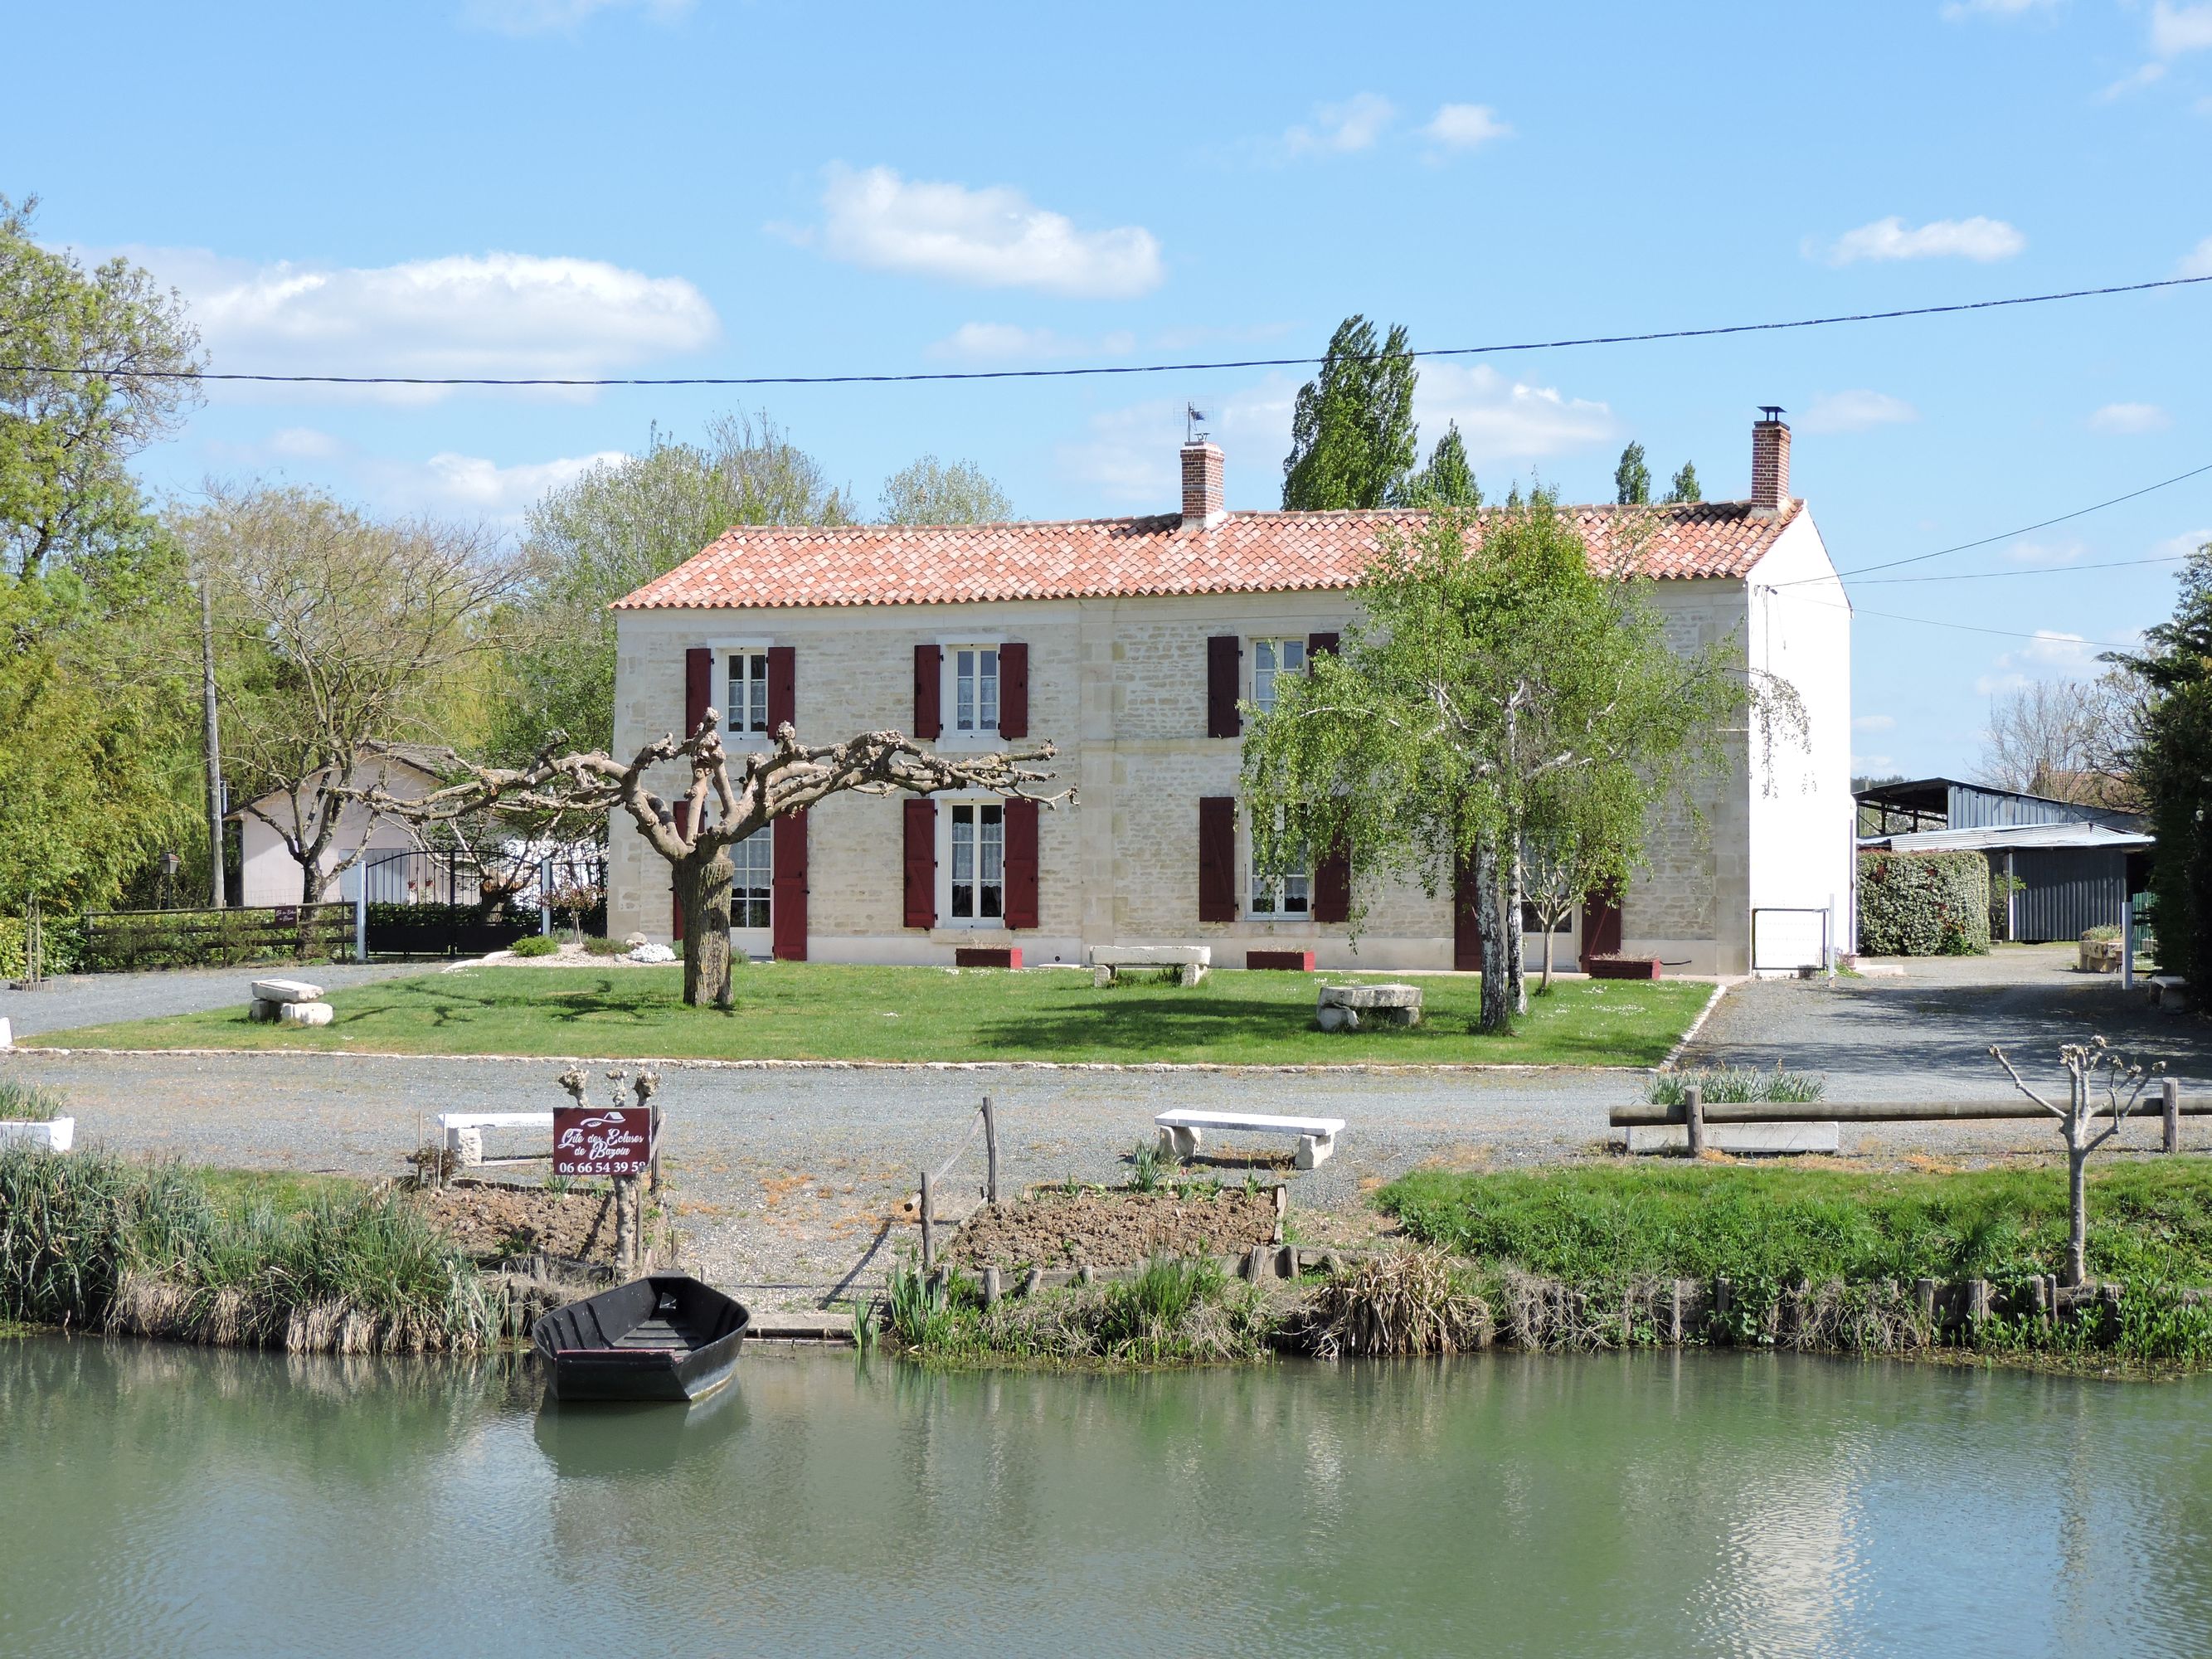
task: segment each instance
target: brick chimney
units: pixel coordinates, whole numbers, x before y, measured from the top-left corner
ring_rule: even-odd
[[[1785,509],[1790,501],[1790,429],[1780,418],[1784,410],[1778,406],[1761,406],[1763,419],[1754,424],[1751,495],[1751,507],[1755,515],[1773,515]]]
[[[1225,520],[1224,451],[1210,441],[1201,440],[1185,443],[1181,451],[1182,492],[1182,526],[1186,529],[1211,528]]]

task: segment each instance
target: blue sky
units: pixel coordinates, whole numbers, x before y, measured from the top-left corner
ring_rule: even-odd
[[[218,369],[344,373],[811,374],[1313,354],[1347,312],[1407,324],[1419,348],[1765,319],[2212,273],[2212,3],[1989,0],[1883,6],[1466,6],[772,7],[706,0],[443,0],[369,8],[100,6],[16,8],[10,56],[69,72],[14,76],[0,118],[0,191],[40,194],[46,240],[131,253],[187,295]],[[1796,429],[1793,478],[1845,570],[2010,530],[2212,461],[2204,353],[2212,287],[1790,335],[1468,358],[1423,369],[1424,435],[1456,417],[1492,494],[1534,469],[1573,499],[1607,499],[1622,442],[1640,439],[1660,479],[1691,458],[1712,498],[1746,493],[1755,405],[1783,404]],[[1024,517],[1085,516],[1170,507],[1183,399],[1213,411],[1234,508],[1276,506],[1296,373],[1255,370],[1019,384],[426,394],[222,390],[142,466],[156,488],[187,491],[211,473],[314,481],[380,507],[513,520],[548,482],[733,407],[764,407],[869,504],[884,475],[922,451],[975,461],[1001,480]],[[2211,474],[2123,507],[1895,575],[2004,572],[1996,580],[1856,585],[1855,749],[1871,769],[1972,772],[1992,690],[2076,672],[2170,609],[2173,566],[2080,567],[2176,555],[2212,533]]]

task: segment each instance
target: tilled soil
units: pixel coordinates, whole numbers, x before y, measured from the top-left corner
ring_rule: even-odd
[[[1120,1267],[1137,1264],[1152,1254],[1196,1255],[1237,1252],[1273,1241],[1278,1220],[1271,1189],[1237,1186],[1211,1194],[1194,1191],[1036,1190],[1023,1199],[980,1209],[964,1223],[947,1251],[950,1260],[969,1265]]]
[[[422,1194],[429,1218],[462,1248],[479,1258],[506,1258],[539,1253],[581,1260],[612,1262],[615,1228],[611,1194],[605,1193],[551,1193],[542,1189],[463,1182]]]

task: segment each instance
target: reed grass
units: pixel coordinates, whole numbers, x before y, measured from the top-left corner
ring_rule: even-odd
[[[68,1098],[65,1091],[51,1086],[9,1079],[0,1080],[0,1121],[48,1122],[68,1113]]]
[[[296,1209],[259,1200],[240,1210],[224,1204],[212,1185],[179,1165],[131,1164],[111,1154],[0,1148],[0,1318],[200,1342],[313,1352],[403,1353],[477,1351],[495,1344],[514,1321],[508,1296],[404,1198],[391,1194],[315,1193]]]
[[[1702,1068],[1656,1073],[1646,1086],[1647,1103],[1674,1107],[1685,1103],[1688,1087],[1699,1086],[1705,1103],[1809,1103],[1825,1095],[1826,1078],[1817,1074],[1788,1073],[1778,1061],[1770,1072],[1761,1072],[1757,1066]]]

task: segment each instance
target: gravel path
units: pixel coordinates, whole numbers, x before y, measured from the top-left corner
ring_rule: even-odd
[[[670,1165],[692,1260],[705,1274],[771,1305],[803,1304],[844,1276],[892,1223],[866,1275],[878,1278],[893,1245],[914,1239],[912,1225],[895,1218],[924,1164],[936,1168],[960,1141],[982,1092],[999,1102],[1005,1184],[1118,1178],[1153,1114],[1169,1105],[1334,1115],[1348,1121],[1335,1158],[1291,1180],[1310,1237],[1360,1225],[1363,1194],[1423,1163],[1501,1169],[1601,1156],[1608,1109],[1641,1097],[1640,1075],[1585,1072],[1288,1073],[805,1068],[750,1071],[664,1065]],[[2212,1080],[2212,1027],[2153,1013],[2106,980],[2065,972],[2058,951],[2004,951],[1989,958],[1912,963],[1905,977],[1745,983],[1723,999],[1682,1063],[1756,1063],[1826,1073],[1835,1098],[1996,1098],[2004,1084],[1984,1051],[1996,1039],[2038,1060],[2065,1036],[2094,1030],[2167,1061],[2189,1089]],[[562,1062],[263,1054],[200,1056],[15,1054],[1,1060],[9,1075],[62,1085],[74,1095],[83,1139],[213,1164],[392,1174],[439,1110],[550,1108]],[[2032,1122],[1845,1127],[1845,1152],[1884,1159],[1986,1161],[2053,1150],[2051,1131]],[[239,969],[221,974],[139,975],[143,994],[185,995],[200,981],[216,1006],[237,995]],[[957,1205],[982,1179],[980,1142],[941,1189]],[[2185,1120],[2186,1143],[2212,1146],[2212,1120]],[[2155,1121],[2130,1124],[2129,1142],[2155,1145]],[[76,1000],[66,1022],[111,1017]],[[134,994],[103,975],[94,995]]]
[[[250,984],[256,978],[276,976],[304,978],[329,990],[434,972],[444,964],[416,961],[349,964],[264,964],[259,966],[63,975],[52,978],[35,991],[18,991],[0,981],[0,1017],[10,1020],[16,1038],[87,1025],[243,1006],[251,999]]]

